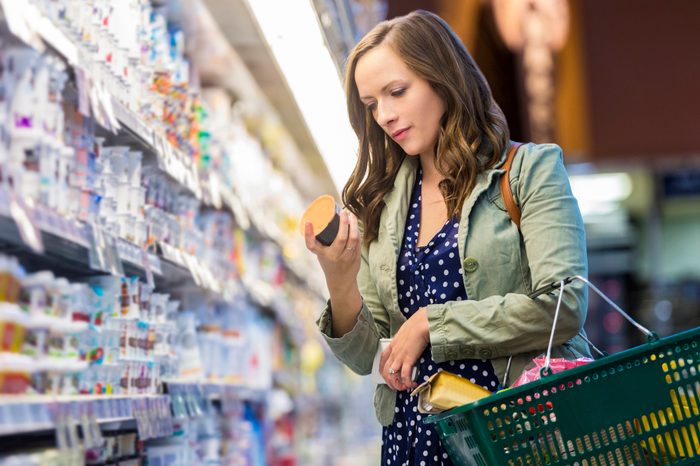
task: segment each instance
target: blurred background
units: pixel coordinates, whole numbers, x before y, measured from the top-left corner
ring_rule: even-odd
[[[442,16],[461,38],[487,78],[496,99],[506,115],[514,141],[555,142],[564,148],[565,160],[586,224],[591,281],[625,310],[663,336],[700,325],[700,138],[698,129],[700,101],[700,3],[693,0],[387,0],[313,0],[313,4],[323,36],[339,74],[353,45],[378,21],[406,14],[420,7]],[[318,88],[315,66],[305,66],[308,47],[289,45],[286,51],[275,52],[276,41],[292,41],[298,29],[272,30],[272,39],[263,32],[254,42],[244,29],[227,25],[224,11],[241,20],[231,5],[246,2],[206,0],[226,36],[253,73],[313,168],[316,161],[316,152],[306,139],[312,123],[301,129],[298,111],[304,100],[295,101],[282,91],[299,92],[285,75],[286,69],[275,61],[275,53],[286,53],[311,88]],[[591,292],[586,328],[591,340],[612,354],[643,342],[644,337],[596,295]],[[326,153],[317,145],[327,170],[350,168],[341,158],[352,156],[335,145]],[[318,110],[325,117],[344,108],[327,106]],[[283,15],[288,23],[295,24],[292,6]],[[340,129],[329,126],[327,133],[341,135]]]
[[[697,113],[700,104],[700,52],[694,44],[700,43],[700,4],[692,0],[559,0],[409,0],[381,1],[313,0],[313,8],[339,76],[351,47],[378,21],[425,8],[443,17],[460,37],[482,69],[508,121],[514,141],[555,142],[563,148],[572,183],[586,222],[591,279],[623,307],[663,335],[700,324],[700,142]],[[321,106],[317,113],[330,120],[345,108],[333,108],[322,99],[318,84],[321,67],[314,64],[304,41],[295,41],[304,8],[296,6],[281,7],[273,2],[205,0],[224,36],[238,53],[283,121],[314,174],[330,181],[317,191],[338,192],[352,166],[342,159],[352,152],[334,143],[328,153],[314,138],[314,122],[300,117],[305,109],[304,86],[315,89]],[[642,341],[620,318],[591,296],[587,329],[594,339],[614,352]],[[287,25],[267,30],[266,7],[276,11],[268,13]],[[344,142],[344,128],[329,125],[324,132]],[[288,63],[301,78],[286,75]],[[288,41],[287,47],[277,52],[277,43]],[[333,169],[346,172],[334,178]],[[287,53],[280,64],[277,53]]]
[[[0,124],[0,195],[27,208],[0,209],[0,253],[17,258],[27,272],[48,270],[73,282],[85,282],[90,274],[135,275],[181,303],[171,322],[183,336],[189,331],[198,344],[173,336],[172,364],[149,395],[169,393],[175,420],[164,419],[166,440],[146,429],[131,411],[116,426],[87,409],[106,439],[133,434],[149,440],[128,458],[177,454],[182,464],[359,466],[378,463],[381,431],[372,409],[373,386],[338,363],[318,335],[314,322],[327,297],[323,276],[298,235],[298,219],[305,206],[321,193],[338,197],[354,165],[358,144],[347,119],[342,81],[345,58],[358,40],[378,22],[422,8],[437,13],[451,25],[478,63],[507,118],[513,141],[559,143],[586,225],[590,280],[644,325],[663,336],[700,326],[700,2],[693,0],[133,0],[123,3],[106,1],[2,0],[0,42],[3,60]],[[10,131],[11,111],[31,105],[36,116],[47,113],[25,95],[35,95],[35,80],[20,81],[17,63],[28,58],[29,51],[54,74],[44,84],[47,104],[61,103],[59,145],[74,148],[76,160],[104,145],[110,154],[123,147],[143,154],[144,176],[135,183],[147,192],[134,214],[148,232],[148,242],[126,233],[106,213],[55,205],[57,196],[41,194],[47,182],[33,151],[34,135]],[[643,336],[591,292],[586,329],[591,340],[611,354],[645,342]],[[88,249],[104,252],[95,234],[78,250],[39,221],[30,226],[16,210],[32,219],[48,208],[79,227],[102,228],[120,244],[115,261],[88,261]],[[36,427],[26,427],[31,414],[14,412],[0,396],[0,464],[55,464],[17,450]],[[184,238],[180,243],[152,232],[162,219],[145,215],[156,206]],[[82,388],[90,369],[80,369],[61,389],[63,394],[96,394],[93,388]],[[164,268],[152,273],[148,260],[128,258],[124,241],[151,254]],[[56,446],[55,437],[31,434],[31,446]],[[43,433],[64,427],[47,414]],[[158,188],[173,202],[151,201],[152,190]],[[58,398],[32,398],[32,406],[59,403]],[[9,360],[0,358],[0,375],[14,373]],[[137,408],[144,393],[123,393]],[[95,169],[86,162],[76,162],[76,174]],[[26,392],[57,395],[32,383]],[[173,151],[184,159],[183,168],[172,168]],[[112,59],[123,52],[126,69],[118,69]],[[249,364],[232,373],[238,355]],[[178,251],[185,251],[200,265],[192,266]],[[0,384],[3,393],[25,392]],[[96,189],[85,200],[107,195]],[[0,324],[15,320],[0,312]],[[78,442],[82,458],[90,445]],[[80,413],[67,414],[67,419],[83,419]]]
[[[694,44],[700,43],[700,4],[692,0],[655,1],[651,0],[427,0],[365,1],[315,0],[314,6],[339,74],[350,49],[376,22],[422,8],[441,15],[460,37],[482,69],[508,121],[514,141],[555,142],[563,147],[572,183],[586,222],[591,278],[620,305],[663,335],[700,324],[700,140],[697,114],[700,103],[700,52]],[[613,352],[640,342],[642,338],[592,295],[587,328],[593,339]],[[272,74],[263,60],[264,52],[232,28],[222,27],[286,122],[300,122],[280,95],[285,83],[269,82]],[[218,4],[230,9],[233,2],[206,1],[215,12]],[[338,156],[329,155],[326,166],[335,167]],[[314,67],[300,71],[313,81]],[[296,53],[303,55],[309,52],[301,47]],[[298,131],[289,123],[296,140]]]

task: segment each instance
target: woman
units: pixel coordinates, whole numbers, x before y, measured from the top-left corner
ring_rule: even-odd
[[[381,357],[380,371],[387,384],[376,387],[375,408],[383,430],[382,464],[451,464],[435,431],[423,426],[410,390],[442,367],[492,391],[505,384],[507,360],[512,381],[529,361],[546,349],[557,297],[546,295],[533,300],[527,296],[533,289],[571,275],[587,275],[583,222],[564,168],[559,146],[527,144],[519,149],[510,172],[510,185],[522,213],[520,229],[512,222],[504,206],[498,183],[509,146],[509,128],[486,82],[467,50],[442,19],[428,12],[418,11],[377,25],[356,45],[347,62],[346,89],[350,120],[360,141],[358,162],[342,193],[346,209],[341,212],[339,234],[328,248],[315,241],[312,224],[305,224],[306,246],[319,258],[331,297],[317,324],[336,357],[357,373],[369,375],[380,338],[393,338]],[[555,339],[557,357],[575,358],[589,354],[578,334],[584,322],[587,297],[584,286],[573,283],[565,288]],[[410,379],[413,366],[418,366],[417,382]]]

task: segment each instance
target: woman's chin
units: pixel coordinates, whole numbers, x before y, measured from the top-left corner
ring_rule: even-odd
[[[420,155],[420,151],[412,147],[401,146],[401,147],[407,156],[411,156],[412,157]]]

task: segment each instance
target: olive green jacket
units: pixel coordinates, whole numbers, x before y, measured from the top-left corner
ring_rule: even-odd
[[[554,144],[540,145],[528,144],[519,149],[510,172],[510,182],[515,199],[522,212],[520,233],[505,209],[498,182],[504,171],[505,151],[499,165],[478,175],[475,187],[463,204],[458,234],[463,281],[469,299],[427,306],[432,357],[437,362],[473,358],[490,359],[501,383],[515,380],[529,361],[546,350],[557,300],[557,295],[543,295],[533,300],[526,295],[535,289],[573,275],[587,276],[586,242],[583,223],[576,199],[572,195],[560,148]],[[339,339],[332,336],[330,301],[316,323],[336,357],[359,375],[370,374],[380,338],[392,337],[406,319],[398,307],[397,274],[396,270],[409,203],[418,165],[418,157],[406,157],[399,171],[392,191],[386,195],[377,239],[363,249],[357,281],[364,302],[353,329]],[[554,342],[553,356],[574,358],[591,354],[582,338],[576,334],[582,330],[587,308],[587,290],[580,280],[565,286]],[[377,385],[374,402],[377,418],[382,425],[390,425],[393,419],[396,393],[386,385]],[[507,375],[506,368],[510,355],[513,359]]]

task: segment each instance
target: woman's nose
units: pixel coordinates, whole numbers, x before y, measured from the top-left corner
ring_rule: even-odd
[[[376,114],[377,121],[380,126],[385,127],[396,119],[396,113],[393,106],[388,105],[379,103],[377,107],[377,116]]]

